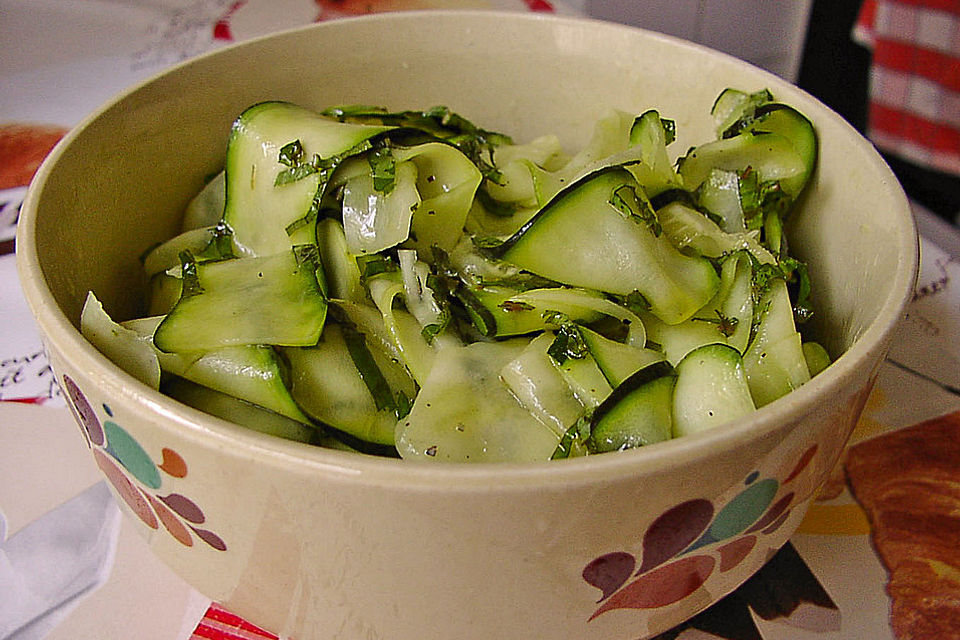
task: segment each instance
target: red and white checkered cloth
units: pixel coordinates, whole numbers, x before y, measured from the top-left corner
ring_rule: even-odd
[[[960,0],[864,0],[853,34],[854,38],[872,50],[867,136],[881,149],[925,167],[960,176]]]
[[[279,637],[252,624],[225,609],[217,603],[213,603],[208,608],[189,640],[279,640]]]

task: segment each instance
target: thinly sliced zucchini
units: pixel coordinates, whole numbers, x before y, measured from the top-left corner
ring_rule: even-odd
[[[732,88],[727,88],[718,95],[711,110],[718,138],[729,137],[738,131],[736,125],[745,119],[751,117],[758,106],[773,100],[772,94],[766,89],[751,93]]]
[[[299,422],[308,423],[309,419],[300,409],[291,397],[287,384],[287,371],[273,348],[263,345],[239,345],[223,347],[206,351],[190,351],[178,353],[166,353],[156,350],[160,366],[164,373],[170,374],[259,406]],[[123,322],[124,326],[137,332],[153,348],[150,340],[162,318],[158,317],[146,317]]]
[[[540,309],[554,325],[560,322],[585,318],[590,311],[617,321],[626,329],[626,342],[639,348],[646,344],[646,334],[643,322],[638,315],[626,307],[615,303],[592,290],[576,288],[553,287],[547,288],[528,289],[513,296],[512,301],[521,304],[528,304]],[[559,312],[560,318],[553,318],[554,312]],[[565,310],[571,310],[573,314],[568,314]]]
[[[558,367],[569,388],[580,403],[588,409],[594,409],[598,406],[609,396],[613,389],[588,349],[580,358],[568,357]]]
[[[799,387],[811,378],[802,347],[802,339],[796,329],[792,305],[786,283],[781,279],[775,279],[758,303],[757,307],[760,318],[753,340],[743,357],[745,371],[756,406],[763,406]]]
[[[667,147],[673,139],[674,132],[671,121],[664,121],[656,110],[648,110],[635,120],[630,133],[630,143],[640,147],[640,163],[632,164],[628,167],[644,190],[648,197],[652,198],[668,190],[680,187],[680,180],[667,153]]]
[[[580,333],[585,344],[593,359],[612,388],[617,388],[629,377],[638,371],[656,362],[664,361],[664,356],[658,351],[644,347],[640,347],[611,340],[588,328],[581,326]]]
[[[414,212],[422,204],[416,187],[417,171],[415,165],[409,162],[397,163],[393,188],[388,192],[378,191],[375,187],[374,177],[367,172],[347,180],[343,188],[342,217],[345,236],[348,251],[354,255],[373,254],[406,242],[410,235],[410,227]]]
[[[529,342],[522,352],[502,368],[499,374],[504,383],[520,404],[535,418],[554,432],[558,438],[580,417],[584,414],[584,405],[573,392],[565,377],[547,351],[554,340],[554,333],[545,331]]]
[[[384,307],[384,311],[369,305],[340,300],[334,301],[338,310],[365,335],[367,339],[408,369],[418,384],[423,384],[431,369],[436,355],[436,349],[429,344],[423,336],[422,327],[410,313],[401,308],[395,308],[392,304],[392,299],[400,293],[400,289],[396,288],[391,292],[386,292],[379,298],[382,304],[390,303],[390,307]]]
[[[666,237],[654,233],[654,213],[633,176],[622,167],[608,167],[591,174],[557,196],[501,248],[503,258],[522,268],[547,278],[570,285],[625,295],[638,291],[648,303],[652,312],[666,322],[675,323],[686,319],[713,297],[718,285],[718,275],[708,260],[681,254]]]
[[[670,439],[673,428],[673,400],[676,377],[672,367],[662,360],[637,371],[624,381],[613,392],[592,414],[589,447],[598,453],[614,451],[643,446]]]
[[[642,321],[629,311],[611,302],[598,292],[584,289],[550,288],[523,290],[507,287],[492,286],[473,289],[468,292],[481,308],[468,304],[467,310],[478,324],[491,325],[493,329],[483,335],[500,337],[526,334],[556,326],[555,313],[569,320],[583,324],[595,323],[607,314],[630,324],[637,342],[643,344],[645,337]]]
[[[223,218],[226,196],[226,185],[225,172],[221,171],[211,178],[203,188],[187,205],[182,223],[182,231],[187,231],[192,229],[215,226]]]
[[[693,149],[681,159],[679,169],[685,189],[695,191],[704,181],[713,169],[718,169],[742,172],[749,168],[757,172],[762,181],[780,181],[781,185],[792,185],[804,179],[810,170],[804,158],[799,154],[791,140],[779,133],[753,132],[747,131],[736,136],[705,143]]]
[[[719,219],[719,225],[722,230],[728,233],[737,233],[746,231],[745,217],[740,197],[740,184],[739,177],[736,171],[712,169],[697,190],[697,201],[700,207],[708,211]]]
[[[720,330],[716,323],[705,319],[691,318],[679,323],[671,325],[664,322],[653,316],[645,316],[645,323],[650,341],[656,345],[658,350],[662,352],[667,361],[676,366],[689,352],[703,345],[714,343],[726,343],[726,337]]]
[[[159,326],[153,340],[159,349],[166,352],[203,351],[226,346],[249,344],[266,344],[286,346],[305,346],[316,342],[322,330],[326,314],[326,301],[317,278],[323,278],[316,256],[311,260],[309,251],[303,254],[289,250],[265,257],[235,259],[200,264],[192,263],[184,270],[186,279],[195,270],[194,282],[185,285],[181,299]]]
[[[743,252],[726,257],[721,265],[721,286],[715,299],[695,316],[707,321],[715,323],[720,331],[726,338],[726,342],[738,350],[741,354],[746,351],[751,333],[754,309],[753,294],[753,267],[751,257]]]
[[[101,303],[92,291],[87,294],[81,314],[80,325],[82,335],[112,362],[135,378],[155,389],[159,388],[161,369],[157,356],[151,344],[135,331],[115,322],[103,308]]]
[[[268,346],[256,345],[240,345],[220,348],[205,352],[167,354],[159,353],[161,366],[164,370],[196,383],[257,405],[302,423],[308,423],[308,419],[293,400],[287,387],[285,371],[274,350]]]
[[[365,300],[367,295],[361,281],[361,276],[355,256],[349,253],[343,228],[340,222],[331,218],[324,218],[319,221],[317,225],[318,246],[328,289],[327,293],[330,298],[361,302]]]
[[[419,383],[423,384],[433,365],[437,349],[442,345],[451,344],[459,345],[459,340],[440,328],[428,339],[423,325],[408,311],[393,305],[397,298],[405,298],[405,289],[398,273],[384,273],[367,280],[372,299],[380,313],[384,328],[388,337],[400,358]]]
[[[166,272],[162,272],[153,276],[149,282],[148,305],[147,315],[152,316],[160,316],[169,313],[175,306],[182,294],[182,278],[170,275]]]
[[[500,379],[499,374],[506,364],[517,357],[527,344],[527,340],[511,339],[499,342],[478,342],[467,346],[441,349],[428,378],[419,393],[408,416],[397,424],[397,448],[402,457],[409,459],[457,462],[545,461],[551,459],[561,436],[537,420],[521,406]]]
[[[675,366],[689,353],[700,346],[715,343],[729,344],[738,350],[741,354],[745,352],[750,338],[753,319],[752,277],[753,273],[751,258],[743,252],[726,257],[721,265],[721,284],[716,296],[690,319],[675,325],[669,325],[649,316],[644,318],[651,341],[657,344],[668,360]]]
[[[290,387],[292,396],[307,414],[320,421],[365,441],[381,444],[393,444],[395,427],[397,422],[397,396],[401,393],[409,400],[417,394],[414,382],[400,365],[367,341],[368,351],[386,386],[375,393],[385,395],[377,397],[371,389],[369,377],[365,380],[364,375],[376,375],[371,368],[364,372],[359,370],[341,325],[331,323],[324,330],[323,335],[316,346],[284,349],[283,353],[290,363]],[[387,406],[390,400],[395,406]]]
[[[146,254],[143,259],[144,271],[149,278],[165,270],[181,265],[180,257],[185,250],[195,256],[200,256],[206,253],[212,242],[225,235],[224,229],[215,225],[206,227],[190,229],[159,245]],[[210,258],[217,259],[230,256],[217,255],[218,251],[212,251]]]
[[[636,132],[644,128],[637,125],[638,119],[628,112],[611,109],[595,122],[593,134],[587,145],[582,148],[563,165],[553,170],[528,162],[528,169],[531,177],[534,200],[531,204],[533,211],[543,206],[563,190],[579,181],[584,177],[604,167],[614,165],[618,166],[638,164],[642,162],[643,148],[632,139],[642,137]],[[653,175],[655,183],[659,181]],[[650,146],[645,149],[651,151]]]
[[[611,164],[608,160],[614,156],[618,156],[633,146],[631,135],[637,119],[634,114],[612,108],[596,120],[591,137],[587,144],[574,155],[563,168],[553,174],[557,191],[578,181],[583,176],[595,171],[604,164]],[[640,159],[637,154],[631,154],[632,159]]]
[[[422,200],[413,215],[410,232],[411,236],[409,246],[423,253],[431,251],[434,245],[449,252],[461,238],[466,219],[483,176],[475,165],[458,148],[447,144],[434,142],[393,151],[398,162],[411,162],[417,169],[416,187]]]
[[[319,439],[319,434],[314,427],[237,398],[191,382],[182,378],[174,377],[165,381],[162,388],[164,393],[181,402],[204,412],[256,431],[274,436],[305,443],[313,443]]]
[[[437,336],[447,330],[450,320],[449,308],[441,303],[442,297],[439,291],[435,291],[434,286],[443,291],[433,280],[429,266],[418,258],[416,250],[411,249],[399,249],[396,254],[400,269],[399,273],[403,287],[405,305],[407,309],[417,320],[423,329],[424,337],[431,343]]]
[[[674,438],[710,429],[752,413],[755,409],[740,353],[728,345],[716,343],[700,347],[687,354],[676,367],[677,375],[673,406],[674,426]]]
[[[236,254],[263,256],[285,251],[295,244],[316,243],[314,224],[295,224],[308,215],[325,176],[323,171],[301,170],[302,175],[292,173],[294,160],[281,161],[281,150],[290,144],[299,141],[303,166],[316,156],[326,161],[346,153],[361,143],[392,127],[341,123],[306,108],[284,102],[272,101],[257,104],[244,111],[234,123],[227,149],[226,171],[226,200],[223,219],[233,229]],[[277,185],[277,178],[282,172],[291,178]],[[298,227],[293,233],[287,233],[291,225]]]
[[[668,236],[673,244],[682,250],[689,247],[700,255],[712,258],[719,258],[727,254],[742,250],[748,251],[762,264],[772,264],[777,261],[773,256],[757,239],[758,233],[744,230],[732,233],[725,232],[709,218],[693,208],[677,200],[657,210],[657,215],[663,229],[663,233]]]
[[[754,133],[771,133],[780,135],[789,140],[802,162],[803,170],[795,176],[780,178],[781,187],[789,195],[795,198],[809,180],[817,161],[818,149],[818,142],[815,130],[809,119],[791,106],[780,103],[771,102],[758,107],[755,112],[753,121],[744,130]]]
[[[488,180],[484,185],[485,192],[495,201],[514,207],[536,208],[543,205],[542,195],[537,187],[535,177],[537,170],[546,171],[556,170],[569,160],[563,156],[559,139],[555,134],[537,138],[524,145],[505,145],[497,147],[494,151],[494,159],[500,173],[498,181]]]
[[[509,299],[519,291],[511,287],[490,286],[474,288],[464,287],[457,292],[472,323],[483,336],[490,337],[497,336],[501,337],[522,335],[542,330],[547,327],[542,310],[527,304],[511,303]]]
[[[816,376],[831,364],[831,359],[827,351],[821,344],[811,341],[807,341],[802,343],[802,349],[807,366],[811,377]]]

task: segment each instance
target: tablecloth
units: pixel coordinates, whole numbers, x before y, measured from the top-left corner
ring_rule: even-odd
[[[868,114],[867,135],[878,147],[924,167],[960,176],[960,3],[956,0],[865,0],[854,29],[854,37],[872,50]]]
[[[102,481],[62,401],[16,280],[12,237],[25,180],[58,136],[114,93],[165,66],[210,49],[278,28],[370,10],[372,2],[357,0],[77,0],[0,0],[0,42],[6,43],[0,59],[0,321],[0,525],[0,547]],[[888,558],[878,554],[870,518],[852,491],[842,462],[792,540],[755,579],[714,607],[669,634],[669,638],[726,638],[730,640],[894,640],[897,621],[891,582],[896,573]],[[960,420],[960,236],[919,208],[924,263],[917,293],[850,445],[872,442],[945,415]],[[85,640],[136,637],[146,640],[223,640],[277,638],[194,591],[154,557],[132,523],[119,520],[109,553],[103,556],[106,576],[64,605],[63,618],[45,636],[52,640]],[[565,13],[564,6],[542,0],[476,0],[470,6]],[[462,6],[466,3],[394,0],[375,4],[380,9]],[[4,146],[3,135],[12,131],[21,135],[19,144]]]

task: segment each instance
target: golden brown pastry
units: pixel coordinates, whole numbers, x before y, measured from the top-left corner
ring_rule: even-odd
[[[870,519],[873,543],[890,576],[887,589],[892,601],[890,626],[899,640],[960,640],[960,413],[954,413],[856,444],[848,450],[846,470],[851,489]]]

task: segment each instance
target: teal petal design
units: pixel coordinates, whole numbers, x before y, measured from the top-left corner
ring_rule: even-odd
[[[760,517],[761,517],[773,500],[779,488],[779,482],[771,477],[754,482],[746,488],[719,511],[709,529],[685,551],[688,552],[715,542],[721,541],[742,533]]]
[[[161,477],[158,469],[150,457],[133,437],[114,421],[105,421],[103,427],[106,437],[106,451],[140,482],[151,489],[159,489],[161,485]]]

